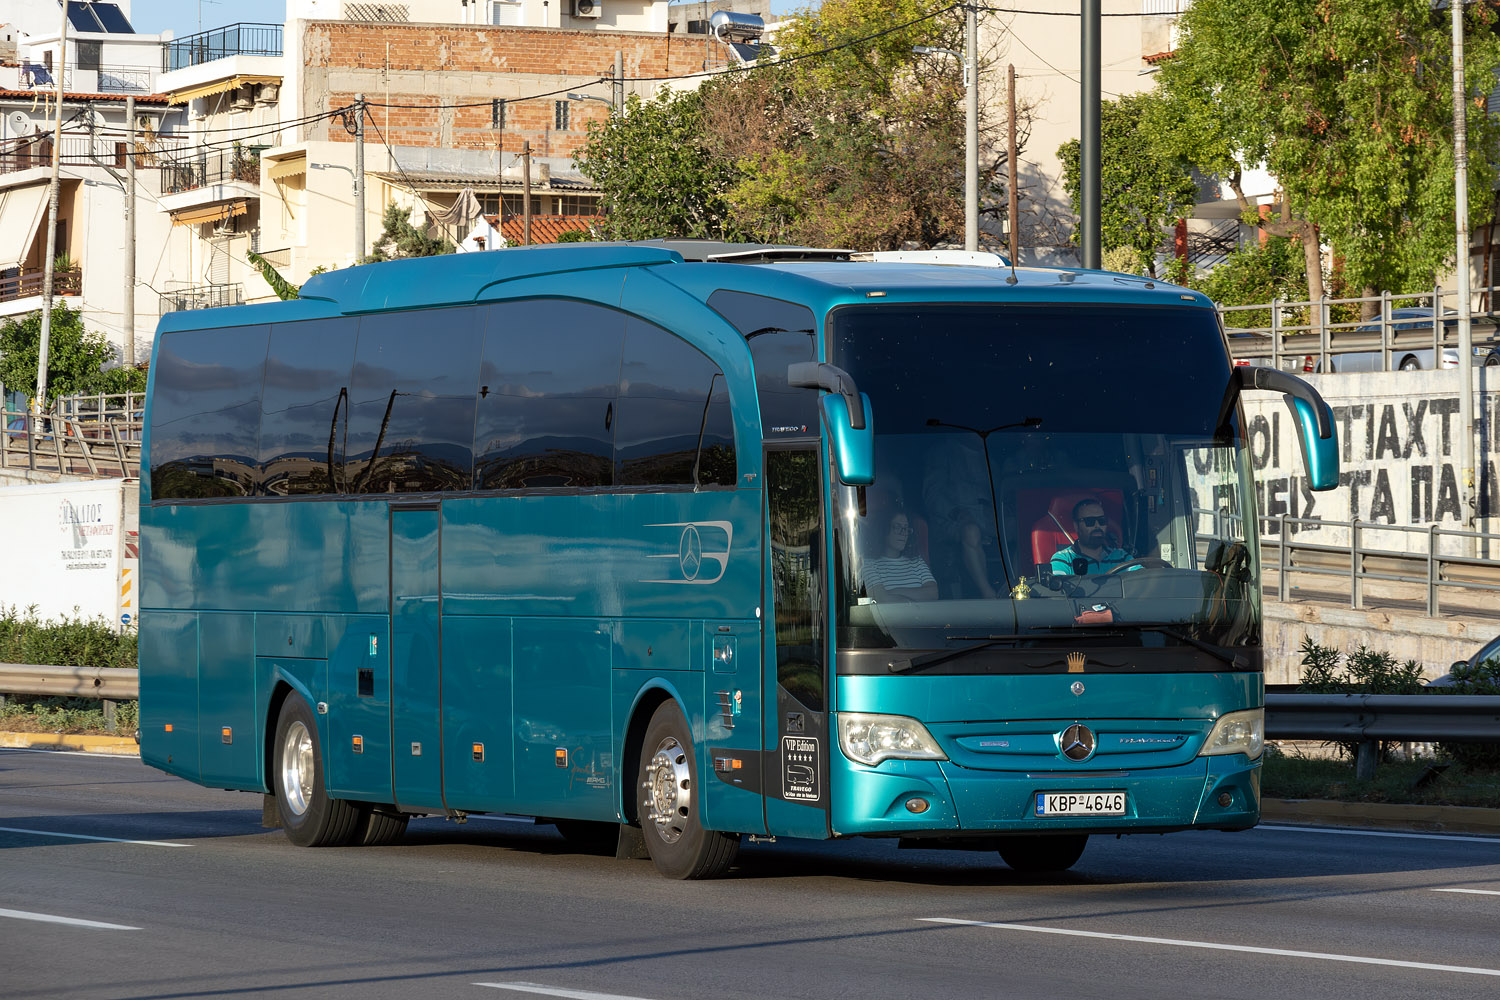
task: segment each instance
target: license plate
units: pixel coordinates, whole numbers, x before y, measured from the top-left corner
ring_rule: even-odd
[[[1094,791],[1088,792],[1054,793],[1036,793],[1035,814],[1039,816],[1087,816],[1091,815],[1118,816],[1124,815],[1126,810],[1126,793],[1122,791]]]

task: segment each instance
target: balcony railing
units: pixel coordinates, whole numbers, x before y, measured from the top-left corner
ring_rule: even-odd
[[[243,285],[239,283],[214,285],[185,286],[173,289],[169,286],[160,296],[160,313],[164,315],[171,312],[244,304]]]
[[[1150,15],[1172,15],[1184,13],[1191,4],[1191,0],[1144,0],[1143,13]]]
[[[258,187],[260,181],[259,160],[257,155],[238,149],[203,154],[196,158],[183,158],[165,162],[161,165],[163,194],[175,194],[195,190],[215,184],[239,181]]]
[[[90,93],[152,93],[155,88],[155,78],[159,71],[153,67],[131,66],[98,66],[85,68],[70,64],[63,73],[64,91]],[[21,68],[18,82],[22,88],[30,90],[52,90],[57,82],[51,71],[40,65],[28,63]]]
[[[123,169],[128,136],[121,132],[102,132],[92,136],[82,131],[63,132],[60,150],[62,164],[75,167],[103,164]],[[50,167],[53,147],[53,136],[49,127],[26,139],[0,143],[0,174],[17,172],[40,167]],[[181,147],[183,139],[157,135],[152,138],[148,154],[137,158],[137,166],[142,168],[156,166]]]
[[[263,56],[278,56],[283,55],[282,24],[239,23],[192,35],[170,42],[165,52],[165,68],[168,72],[238,55]]]
[[[41,268],[33,269],[11,269],[0,271],[0,302],[6,302],[43,294],[44,273]],[[65,272],[54,272],[54,293],[62,295],[76,295],[81,293],[82,276],[81,269]]]

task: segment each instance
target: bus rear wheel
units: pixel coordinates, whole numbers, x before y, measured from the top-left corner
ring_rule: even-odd
[[[696,765],[686,720],[675,702],[667,701],[656,710],[647,729],[638,768],[639,812],[644,841],[653,862],[663,876],[678,879],[719,878],[728,870],[738,853],[739,836],[705,829],[700,825]]]
[[[1085,848],[1088,838],[1087,834],[1065,835],[1020,836],[1002,838],[998,850],[1000,857],[1013,870],[1024,873],[1039,873],[1064,871],[1072,867],[1080,858]]]
[[[324,765],[314,717],[306,702],[296,695],[289,695],[283,704],[278,721],[274,743],[274,788],[283,828],[291,842],[302,847],[340,846],[350,843],[360,831],[362,811],[350,802],[329,797],[326,791]]]

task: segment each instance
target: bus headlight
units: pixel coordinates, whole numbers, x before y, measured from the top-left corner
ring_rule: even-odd
[[[1263,708],[1226,713],[1215,724],[1199,756],[1214,755],[1243,754],[1253,761],[1262,755],[1265,728]]]
[[[893,715],[858,713],[839,713],[838,730],[840,747],[846,757],[860,763],[873,766],[887,759],[914,759],[947,760],[946,755],[922,723],[912,718]]]

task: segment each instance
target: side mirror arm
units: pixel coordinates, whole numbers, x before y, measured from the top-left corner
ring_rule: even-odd
[[[852,377],[839,367],[825,362],[798,362],[789,365],[787,373],[788,384],[795,388],[815,388],[841,395],[845,401],[849,415],[850,425],[853,430],[863,430],[867,426],[860,394]]]
[[[1319,393],[1306,381],[1296,376],[1275,369],[1253,366],[1237,366],[1233,372],[1240,391],[1259,390],[1277,391],[1309,403],[1315,417],[1318,438],[1325,439],[1334,434],[1331,411]]]

